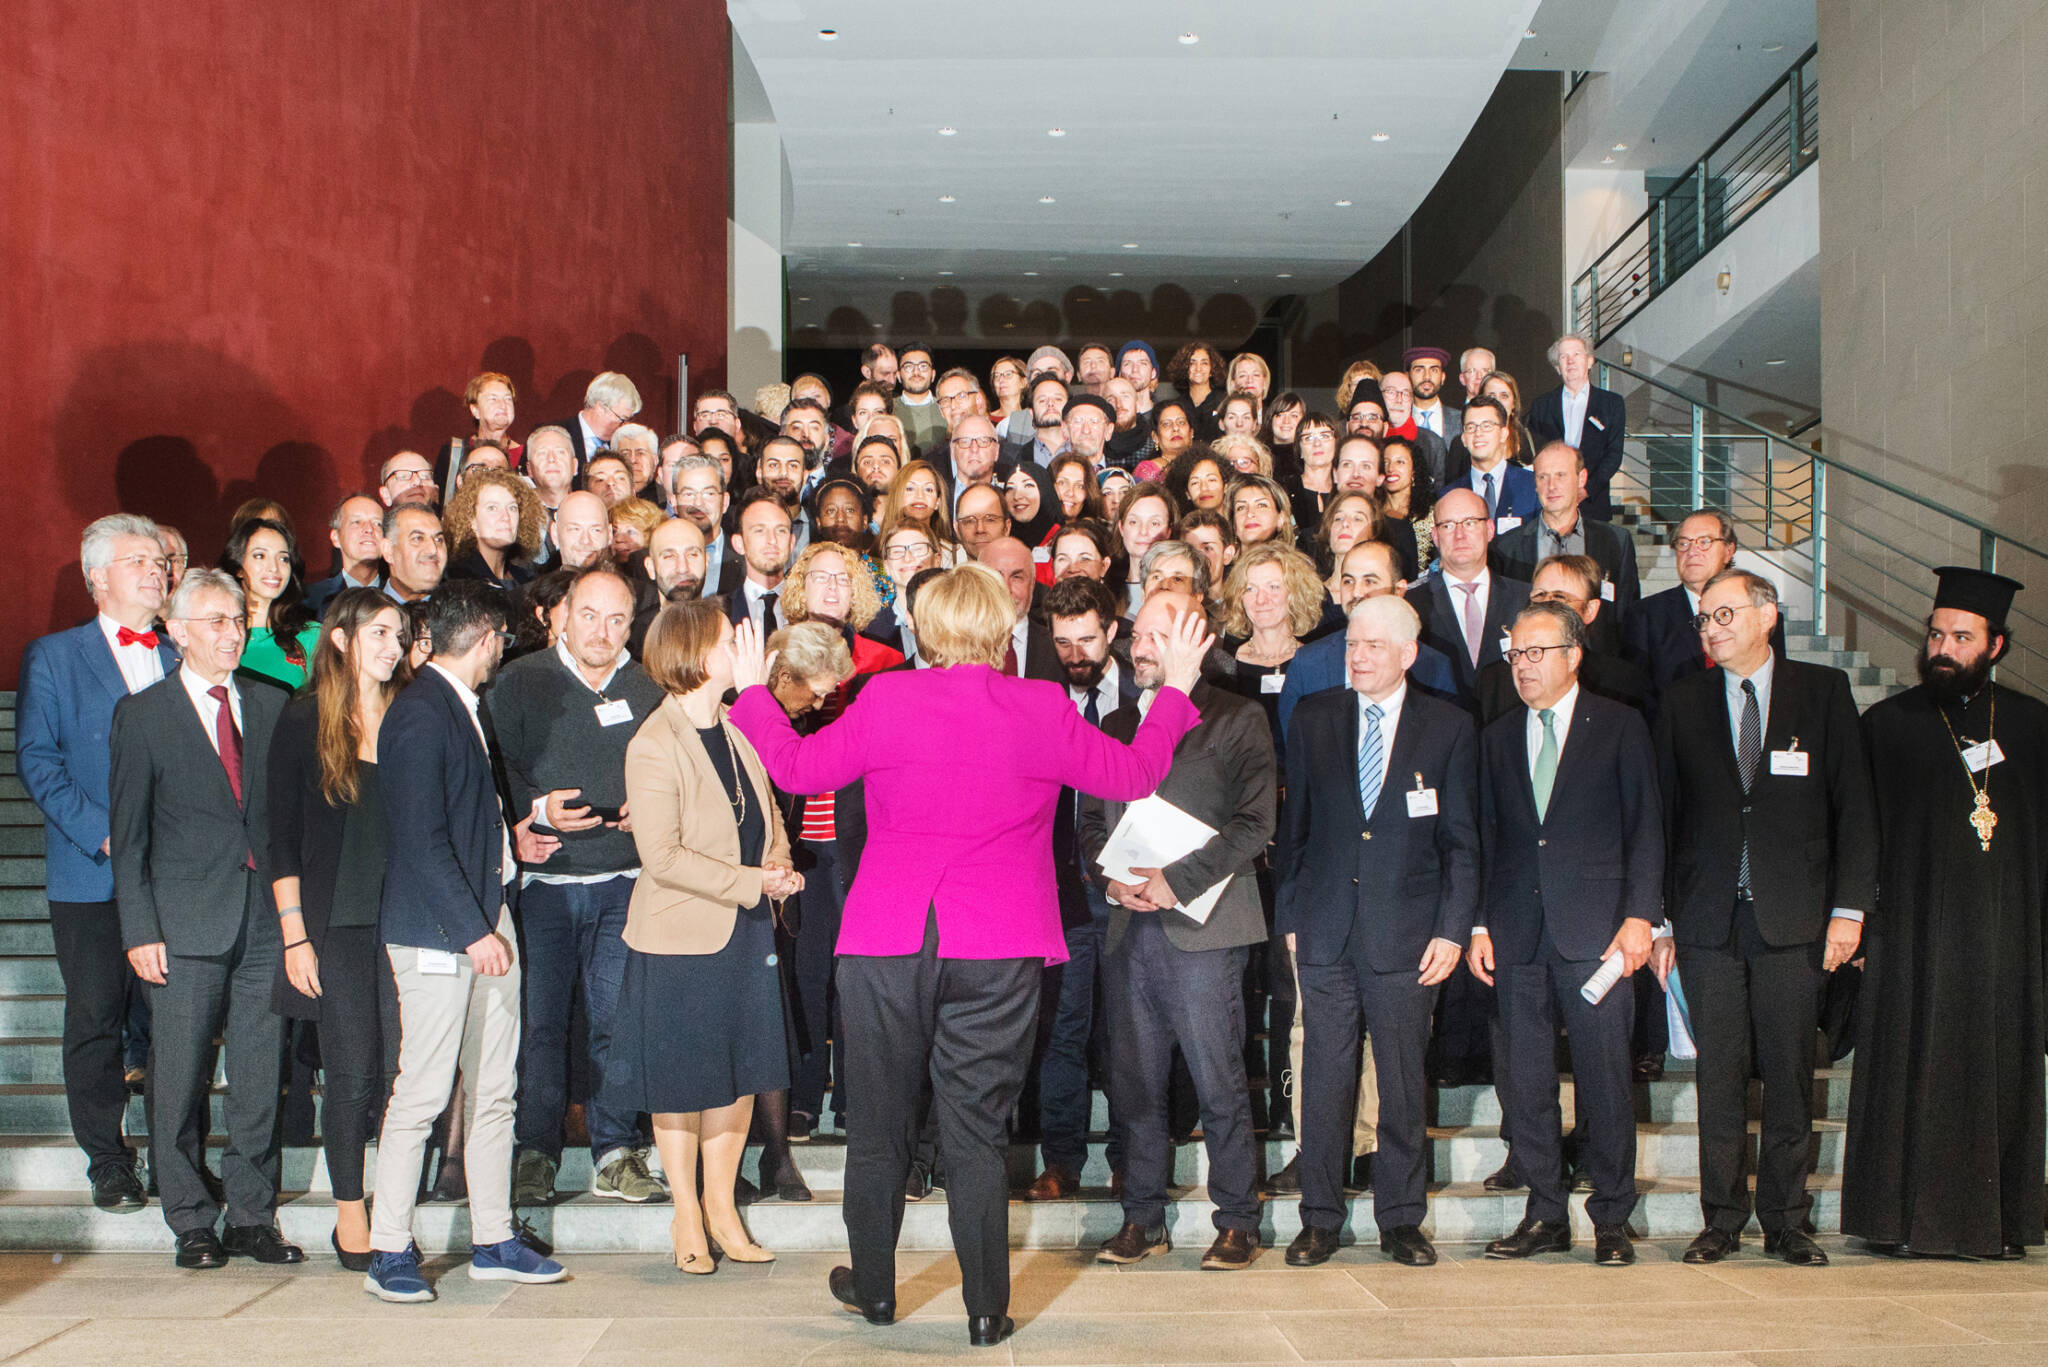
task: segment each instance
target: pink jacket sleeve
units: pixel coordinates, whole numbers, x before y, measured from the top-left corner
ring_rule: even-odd
[[[1200,722],[1199,711],[1185,693],[1173,688],[1161,688],[1128,746],[1087,723],[1071,704],[1057,710],[1063,721],[1060,738],[1063,762],[1060,781],[1068,787],[1105,800],[1129,802],[1152,794],[1169,772],[1177,742]]]
[[[768,687],[756,685],[740,694],[728,716],[754,746],[772,780],[786,792],[807,795],[831,792],[863,778],[866,768],[868,713],[858,697],[841,717],[807,738],[798,735]]]

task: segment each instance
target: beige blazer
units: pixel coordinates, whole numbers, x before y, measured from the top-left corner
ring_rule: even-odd
[[[632,739],[625,758],[625,783],[642,870],[631,898],[624,940],[635,951],[653,954],[713,954],[724,948],[732,936],[739,908],[756,906],[762,896],[761,868],[741,866],[737,823],[728,790],[723,787],[693,724],[675,696],[667,696]],[[717,714],[748,781],[747,801],[757,806],[767,824],[766,863],[790,863],[788,839],[767,775],[752,745],[728,720],[722,706]]]

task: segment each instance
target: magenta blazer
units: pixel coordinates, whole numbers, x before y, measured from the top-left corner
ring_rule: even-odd
[[[1200,721],[1196,706],[1178,689],[1162,689],[1128,747],[1086,723],[1060,684],[1010,677],[982,664],[877,673],[841,717],[810,737],[799,737],[769,690],[758,686],[741,693],[729,718],[751,741],[776,785],[789,792],[814,795],[864,780],[869,836],[844,911],[837,953],[880,956],[915,955],[923,945],[928,909],[936,907],[940,957],[955,959],[1068,958],[1056,898],[1051,831],[1062,786],[1121,802],[1151,794],[1167,774],[1177,741]]]

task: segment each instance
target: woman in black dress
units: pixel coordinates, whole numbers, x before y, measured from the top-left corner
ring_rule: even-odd
[[[326,1161],[337,1208],[333,1245],[345,1268],[366,1271],[371,1257],[363,1184],[365,1145],[373,1138],[387,1080],[387,1046],[395,1042],[395,994],[377,926],[385,865],[384,824],[375,759],[378,735],[387,705],[409,679],[406,615],[380,590],[352,586],[330,602],[308,685],[287,705],[277,724],[269,753],[269,852],[284,949],[273,1005],[286,1018],[317,1022],[325,1081],[322,1124]]]
[[[616,1011],[613,1058],[605,1079],[608,1101],[624,1110],[648,1112],[676,1208],[671,1233],[676,1266],[696,1275],[714,1272],[713,1249],[741,1262],[771,1262],[774,1256],[754,1243],[740,1217],[734,1193],[756,1094],[789,1088],[788,1044],[776,949],[774,904],[802,889],[769,781],[750,742],[727,722],[721,698],[733,683],[732,628],[717,600],[691,600],[665,605],[647,634],[642,667],[668,695],[635,736],[627,751],[624,780],[643,872],[632,895],[624,937],[629,951]]]

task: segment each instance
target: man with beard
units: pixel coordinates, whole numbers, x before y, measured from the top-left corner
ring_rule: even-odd
[[[717,458],[694,454],[678,462],[674,477],[674,499],[678,518],[693,523],[702,534],[704,557],[702,583],[718,593],[730,592],[742,571],[737,557],[726,555],[727,542],[721,530],[731,499]]]
[[[634,612],[627,640],[628,653],[637,661],[647,632],[663,604],[674,601],[684,601],[701,597],[706,580],[705,536],[702,530],[688,518],[674,518],[661,523],[652,534],[642,563],[655,591],[646,593],[644,582],[634,586]]]
[[[826,461],[830,453],[833,438],[831,424],[825,407],[812,398],[792,399],[783,411],[781,434],[795,441],[802,447],[805,457],[805,472],[801,488],[802,494],[807,495],[824,478]]]
[[[1887,1254],[2018,1259],[2043,1239],[2044,1089],[2044,906],[2048,906],[2048,707],[1989,681],[1991,668],[2010,646],[2007,617],[2018,582],[1980,570],[1943,567],[1919,665],[1920,686],[1873,705],[1862,722],[1875,783],[1880,847],[1877,904],[1864,929],[1866,972],[1861,995],[1842,1194],[1842,1229]]]
[[[1033,1201],[1071,1198],[1077,1193],[1086,1156],[1090,1112],[1089,1057],[1099,1018],[1101,952],[1109,912],[1100,887],[1082,861],[1077,838],[1078,796],[1063,789],[1054,824],[1053,848],[1062,923],[1069,957],[1066,963],[1047,967],[1039,1021],[1037,1088],[1043,1170],[1024,1195]],[[1115,599],[1099,580],[1075,575],[1053,586],[1044,597],[1049,631],[1069,697],[1089,725],[1099,726],[1104,718],[1137,699],[1138,688],[1129,670],[1121,669],[1110,648],[1119,628]],[[1113,1122],[1107,1158],[1113,1173],[1122,1170],[1121,1135]]]
[[[864,353],[860,370],[864,381],[878,386],[891,395],[897,391],[899,378],[897,354],[885,344],[876,343],[869,346]]]
[[[1444,383],[1450,359],[1448,351],[1432,346],[1409,348],[1403,359],[1413,393],[1413,414],[1418,427],[1433,433],[1447,444],[1456,439],[1460,431],[1461,411],[1442,402],[1440,392]]]
[[[731,542],[745,569],[739,584],[725,593],[728,618],[734,622],[752,621],[765,637],[788,622],[778,607],[785,576],[795,554],[791,540],[791,519],[779,493],[759,485],[743,494],[737,513],[737,529]]]
[[[1069,450],[1087,460],[1092,468],[1098,472],[1103,468],[1107,443],[1114,428],[1116,417],[1114,408],[1108,400],[1094,394],[1085,393],[1076,395],[1068,401],[1063,418]]]
[[[1070,397],[1067,384],[1054,374],[1040,374],[1031,382],[1028,392],[1028,406],[1031,434],[1026,438],[1009,442],[1002,454],[1004,459],[1017,463],[1027,460],[1048,469],[1053,460],[1068,447],[1063,419]]]
[[[945,419],[933,392],[936,375],[930,349],[921,343],[904,346],[898,356],[898,367],[903,391],[895,398],[894,411],[904,427],[913,449],[923,452],[945,436]]]
[[[807,471],[808,451],[800,441],[787,435],[778,435],[763,443],[759,453],[756,474],[759,483],[775,492],[789,517],[792,531],[791,556],[799,555],[812,537],[811,520],[802,500]]]
[[[1427,469],[1435,486],[1441,491],[1456,482],[1461,472],[1456,463],[1447,459],[1447,444],[1434,432],[1418,424],[1413,411],[1414,393],[1411,379],[1404,370],[1390,370],[1380,379],[1379,388],[1386,416],[1385,436],[1399,436],[1410,443],[1419,464]]]

